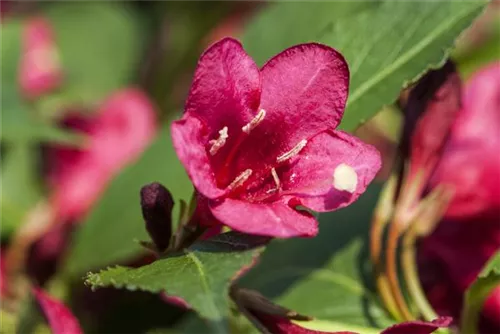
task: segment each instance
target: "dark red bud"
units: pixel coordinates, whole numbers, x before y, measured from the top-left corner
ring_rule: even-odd
[[[169,245],[172,233],[172,211],[174,204],[172,196],[168,190],[162,185],[159,183],[155,182],[140,188],[142,213],[146,224],[146,229],[153,241],[159,251],[164,251]]]

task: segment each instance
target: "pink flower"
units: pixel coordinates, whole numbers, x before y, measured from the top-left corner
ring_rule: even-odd
[[[419,259],[421,278],[428,298],[433,306],[440,315],[449,315],[459,321],[463,300],[463,296],[468,287],[474,282],[477,276],[490,257],[500,248],[500,228],[498,224],[498,218],[487,221],[476,221],[472,224],[465,224],[451,220],[441,222],[436,230],[429,236],[423,239],[419,247]],[[496,288],[483,307],[482,318],[483,333],[500,332],[500,288]]]
[[[63,78],[63,74],[55,39],[52,27],[49,21],[42,17],[36,17],[28,20],[24,26],[22,45],[22,51],[19,70],[19,81],[20,89],[23,95],[28,98],[36,98],[57,88],[61,83]]]
[[[500,214],[500,115],[500,62],[496,62],[476,73],[467,84],[463,95],[462,108],[452,128],[444,153],[430,182],[431,187],[441,184],[452,186],[454,190],[454,196],[445,216],[457,220],[466,221],[473,217],[481,217],[485,215],[498,218]]]
[[[471,285],[482,268],[488,260],[500,247],[500,154],[500,138],[498,132],[500,128],[500,63],[497,62],[484,68],[473,76],[467,84],[463,93],[462,106],[452,127],[441,158],[430,180],[430,189],[444,183],[454,189],[454,195],[442,221],[434,232],[423,240],[419,248],[419,257],[423,283],[432,304],[440,314],[451,315],[459,320],[464,291]],[[483,332],[500,332],[500,288],[494,291],[487,301],[483,309],[483,325],[487,329]]]
[[[83,330],[81,329],[78,321],[69,309],[60,301],[50,296],[39,288],[33,288],[32,292],[48,322],[51,330],[53,334],[83,334]]]
[[[308,329],[299,325],[284,317],[256,312],[250,312],[270,333],[277,334],[356,334],[358,333],[348,331],[336,332],[327,332]],[[452,319],[447,317],[441,317],[431,322],[419,321],[410,321],[394,325],[382,331],[381,334],[430,334],[440,328],[448,327]]]
[[[314,236],[317,232],[317,223],[311,214],[303,210],[297,210],[297,205],[320,212],[330,211],[343,207],[356,200],[376,174],[381,165],[379,153],[372,147],[344,132],[334,130],[342,118],[348,92],[349,74],[347,64],[341,55],[330,47],[313,43],[294,46],[273,57],[260,70],[235,39],[226,38],[211,46],[200,58],[182,119],[172,123],[172,134],[174,147],[202,200],[206,199],[207,216],[213,215],[214,220],[241,232],[279,237]]]
[[[50,173],[54,191],[52,200],[58,221],[75,220],[81,218],[96,201],[111,179],[126,165],[130,163],[140,155],[150,143],[156,132],[155,115],[154,108],[146,95],[139,90],[130,88],[115,93],[108,98],[91,118],[87,119],[80,117],[69,119],[70,127],[79,128],[89,136],[86,148],[80,150],[60,147],[52,152],[54,156]]]

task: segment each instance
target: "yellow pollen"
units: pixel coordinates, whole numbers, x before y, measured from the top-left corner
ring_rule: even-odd
[[[333,176],[333,185],[337,190],[351,192],[349,193],[354,193],[357,187],[358,177],[356,171],[350,166],[344,163],[342,163],[335,168]]]
[[[291,158],[295,156],[306,146],[307,142],[307,140],[305,139],[303,139],[293,148],[289,151],[277,157],[277,162],[280,163],[290,159]]]
[[[242,127],[242,131],[248,134],[263,120],[266,114],[266,111],[263,109],[261,109],[258,113],[249,123]]]
[[[236,188],[240,186],[245,182],[246,182],[253,172],[251,169],[247,169],[244,171],[234,179],[228,187],[231,190]]]
[[[222,148],[225,144],[228,137],[228,130],[227,126],[224,126],[219,132],[219,137],[215,140],[211,140],[208,142],[212,145],[209,152],[212,156],[216,154],[220,148]]]

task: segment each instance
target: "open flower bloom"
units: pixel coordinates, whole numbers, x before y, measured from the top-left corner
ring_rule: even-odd
[[[218,221],[234,229],[247,233],[278,237],[313,236],[317,233],[317,223],[311,214],[303,210],[297,210],[297,205],[319,212],[330,211],[346,206],[358,198],[378,171],[381,163],[379,153],[371,146],[344,132],[334,130],[342,118],[348,92],[349,74],[346,62],[338,52],[327,46],[313,43],[294,46],[273,57],[260,70],[235,39],[226,38],[211,46],[200,58],[182,119],[172,123],[173,144],[179,157],[199,194],[206,199],[209,212]]]
[[[21,92],[28,98],[35,98],[57,88],[61,83],[63,75],[62,67],[52,27],[49,21],[42,17],[36,17],[30,19],[25,23],[23,33],[23,46],[20,63],[19,72],[19,83]]]
[[[96,112],[96,114],[86,119],[80,116],[67,119],[68,126],[79,130],[88,135],[88,142],[86,148],[78,149],[60,147],[52,151],[53,157],[49,167],[54,191],[52,201],[57,219],[63,221],[81,218],[97,199],[108,183],[121,169],[139,156],[151,142],[156,132],[155,114],[153,106],[146,95],[141,91],[136,89],[124,89],[111,95]]]

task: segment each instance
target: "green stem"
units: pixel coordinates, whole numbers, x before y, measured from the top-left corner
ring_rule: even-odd
[[[382,259],[382,252],[383,232],[392,214],[392,203],[395,187],[395,178],[391,177],[385,185],[376,208],[371,225],[370,236],[370,254],[373,267],[373,271],[378,293],[387,312],[395,319],[399,321],[403,320],[403,318],[396,307],[396,304],[391,292],[387,276],[386,276]]]
[[[430,321],[436,319],[438,316],[429,303],[421,286],[417,268],[415,247],[417,235],[415,225],[415,223],[408,231],[403,238],[402,267],[409,294],[416,305],[420,313],[421,313],[425,320]]]

